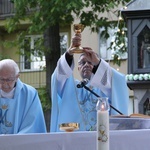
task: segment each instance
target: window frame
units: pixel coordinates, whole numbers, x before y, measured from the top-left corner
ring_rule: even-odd
[[[43,70],[42,67],[38,69],[34,69],[32,61],[31,64],[30,62],[31,68],[29,69],[25,69],[25,63],[24,59],[25,61],[25,56],[23,55],[20,55],[20,61],[21,59],[20,64],[20,71],[23,72],[39,71]],[[69,37],[69,33],[67,32],[60,32],[60,36],[66,35],[66,43],[64,43],[65,47],[64,49],[66,50],[62,50],[61,47],[62,46],[60,42],[60,50],[61,50],[60,54],[63,55],[64,52],[67,51],[69,43],[69,39],[68,41]],[[34,41],[36,38],[40,38],[44,36],[41,35],[27,35],[24,37],[29,38],[27,37],[31,38],[30,45],[30,49],[34,49]],[[32,60],[34,56],[35,58],[35,56],[31,54],[31,60]],[[21,52],[24,54],[24,49],[21,49]],[[43,61],[41,61],[41,62],[45,61],[43,57]],[[44,65],[46,64],[45,62]]]
[[[44,60],[40,61],[39,62],[39,66],[41,66],[42,64],[43,67],[36,68],[34,68],[35,64],[36,66],[38,61],[37,62],[35,61],[30,62],[31,69],[30,67],[30,69],[26,69],[25,66],[25,56],[23,55],[20,55],[20,61],[21,59],[20,64],[20,71],[23,72],[40,71],[44,69],[42,68],[45,66],[45,58],[42,59]],[[34,47],[35,39],[43,37],[42,35],[26,35],[25,38],[28,38],[29,37],[31,41],[30,42],[30,49],[34,49]],[[31,54],[30,59],[32,60],[40,58],[39,59],[41,58],[35,56]],[[24,54],[24,49],[21,49],[21,52]],[[46,56],[42,56],[44,57]]]

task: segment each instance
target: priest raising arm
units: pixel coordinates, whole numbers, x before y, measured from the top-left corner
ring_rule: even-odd
[[[52,96],[52,108],[51,115],[50,132],[60,132],[59,125],[65,123],[75,122],[80,124],[79,131],[89,131],[96,130],[96,109],[97,97],[88,91],[84,88],[77,88],[77,84],[79,84],[79,80],[75,79],[73,75],[74,65],[75,65],[74,60],[74,47],[80,46],[81,40],[81,35],[80,33],[73,35],[72,39],[71,44],[66,53],[63,54],[58,61],[57,66],[51,78]],[[94,52],[92,48],[88,47],[83,47],[83,52],[80,56],[78,62],[78,70],[82,79],[88,79],[89,83],[85,86],[87,86],[101,97],[108,97],[110,104],[121,112],[126,115],[128,114],[128,103],[129,97],[128,90],[125,78],[125,76],[109,66],[109,64],[98,56],[98,54]],[[117,114],[117,112],[111,109],[109,114]]]

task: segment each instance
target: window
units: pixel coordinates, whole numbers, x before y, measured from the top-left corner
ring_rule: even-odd
[[[24,41],[24,49],[22,50],[21,61],[20,65],[21,71],[31,71],[31,70],[33,71],[42,70],[45,65],[45,57],[43,53],[38,49],[38,44],[39,40],[43,37],[40,35],[32,35],[30,36],[26,36],[25,40]]]
[[[109,38],[107,39],[103,36],[101,36],[101,32],[105,30],[104,28],[100,28],[99,37],[99,51],[101,58],[103,58],[105,60],[113,60],[113,57],[114,53],[118,53],[119,56],[119,49],[120,49],[125,45],[120,44],[119,47],[116,47],[115,42],[112,46],[112,47],[111,51],[110,49],[108,51],[109,46],[110,47],[110,43],[114,41],[115,41],[115,32],[117,32],[117,28],[109,28],[108,30]],[[126,59],[127,57],[127,53],[123,53],[125,54],[120,54],[119,58],[120,57],[122,59]],[[127,39],[125,36],[126,43],[127,45]]]
[[[21,71],[35,71],[42,70],[45,65],[46,65],[44,53],[43,53],[38,49],[38,45],[39,41],[42,37],[42,35],[29,35],[31,36],[26,36],[25,40],[24,41],[24,47],[21,51],[22,55],[21,56],[21,60],[20,67]],[[67,50],[68,46],[68,33],[64,32],[63,32],[61,33],[60,34],[60,43],[61,49],[60,47],[61,53],[61,55]]]
[[[67,50],[68,46],[68,33],[63,32],[61,33],[60,34],[60,43],[61,49],[60,47],[61,51],[61,55]]]

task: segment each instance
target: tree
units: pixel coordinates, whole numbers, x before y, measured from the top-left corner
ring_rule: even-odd
[[[60,56],[59,27],[72,24],[75,18],[79,18],[80,22],[86,26],[90,27],[92,32],[97,32],[100,27],[105,27],[105,31],[102,33],[106,38],[109,37],[107,30],[111,26],[108,17],[103,17],[101,14],[105,12],[109,12],[116,13],[116,9],[120,3],[123,7],[129,0],[11,0],[14,4],[15,8],[15,12],[14,16],[8,19],[8,22],[6,27],[8,32],[13,32],[20,27],[22,21],[27,21],[31,24],[27,28],[26,32],[23,31],[18,34],[18,40],[20,41],[24,34],[29,33],[29,34],[34,33],[40,33],[44,34],[44,46],[43,50],[46,58],[46,70],[47,88],[50,96],[51,85],[50,87],[50,77],[53,71]],[[21,46],[22,42],[19,42]]]

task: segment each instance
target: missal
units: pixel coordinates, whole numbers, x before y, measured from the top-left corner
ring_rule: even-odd
[[[109,119],[110,125],[110,130],[130,130],[145,129],[150,129],[150,116],[142,114],[132,114],[128,116],[122,115],[116,115],[110,116],[110,121]]]
[[[149,118],[150,120],[150,116],[148,115],[147,115],[136,113],[132,114],[128,115],[130,116],[124,115],[111,115],[110,118]]]

